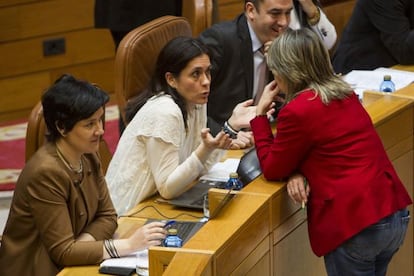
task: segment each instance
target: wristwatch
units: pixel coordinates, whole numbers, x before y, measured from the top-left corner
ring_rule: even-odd
[[[224,132],[229,135],[231,139],[237,139],[237,137],[238,131],[234,130],[228,123],[227,120],[224,124],[223,129]]]

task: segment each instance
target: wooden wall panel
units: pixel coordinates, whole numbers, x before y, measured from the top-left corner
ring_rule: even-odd
[[[69,73],[73,75],[78,78],[82,79],[87,80],[98,85],[104,90],[110,94],[114,93],[114,84],[113,80],[114,68],[114,58],[109,58],[104,60],[100,60],[95,62],[59,68],[51,70],[51,80],[54,80],[61,76],[62,74]]]
[[[328,4],[325,5],[323,9],[328,18],[335,27],[337,34],[337,43],[341,37],[343,31],[352,13],[355,4],[355,0],[348,0],[348,1],[336,3]]]
[[[19,4],[26,4],[35,2],[46,1],[44,0],[0,0],[0,8],[14,5]]]
[[[63,73],[70,73],[80,78],[96,83],[112,95],[114,84],[114,62],[115,50],[111,35],[108,30],[94,28],[93,12],[95,0],[0,0],[0,91],[2,99],[0,106],[0,122],[27,117],[34,105],[38,102],[43,91],[47,88]],[[43,56],[43,44],[45,40],[63,38],[65,42],[65,50],[63,54],[47,56]]]
[[[219,17],[220,21],[223,21],[232,20],[238,15],[244,11],[244,1],[242,0],[219,0]]]
[[[71,32],[55,36],[54,38],[64,38],[66,42],[66,54],[43,57],[43,41],[53,37],[45,37],[23,40],[4,44],[0,44],[0,53],[6,54],[0,60],[0,78],[5,77],[55,68],[94,61],[95,60],[106,59],[114,57],[114,51],[113,41],[106,30],[90,29],[86,30]]]
[[[18,5],[6,7],[0,10],[0,42],[11,40],[22,39],[38,36],[88,28],[94,27],[93,16],[94,1],[76,0],[57,0],[55,1],[45,1],[24,5]]]
[[[38,100],[43,90],[47,88],[50,82],[50,77],[48,73],[36,73],[34,74],[26,75],[19,77],[11,78],[4,80],[0,80],[0,87],[8,91],[14,96],[12,97],[2,97],[2,100],[0,102],[0,109],[3,111],[10,111],[14,109],[19,109],[30,108],[32,105],[32,103]]]

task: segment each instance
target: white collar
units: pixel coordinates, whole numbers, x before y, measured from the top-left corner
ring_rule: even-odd
[[[253,53],[254,53],[259,50],[262,46],[263,45],[258,38],[255,33],[249,21],[247,21],[249,31],[252,43],[252,49]]]

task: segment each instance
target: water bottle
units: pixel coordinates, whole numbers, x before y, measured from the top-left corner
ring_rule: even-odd
[[[232,173],[230,173],[229,178],[225,186],[225,189],[241,190],[243,188],[243,184],[240,180],[238,176],[238,173],[234,172]]]
[[[182,247],[182,240],[181,238],[177,236],[177,229],[173,228],[170,228],[169,227],[167,236],[164,241],[164,246],[167,247]]]
[[[389,75],[384,75],[383,81],[382,82],[380,86],[380,91],[383,92],[394,92],[395,90],[395,85],[391,79],[391,76]]]

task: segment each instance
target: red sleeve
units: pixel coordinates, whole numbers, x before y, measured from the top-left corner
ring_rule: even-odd
[[[255,118],[250,122],[254,137],[257,153],[260,163],[263,175],[268,180],[280,180],[288,177],[292,174],[297,171],[310,148],[311,142],[304,123],[303,118],[293,112],[286,105],[280,112],[277,119],[277,133],[274,137],[271,130],[270,124],[265,116],[260,116]]]

